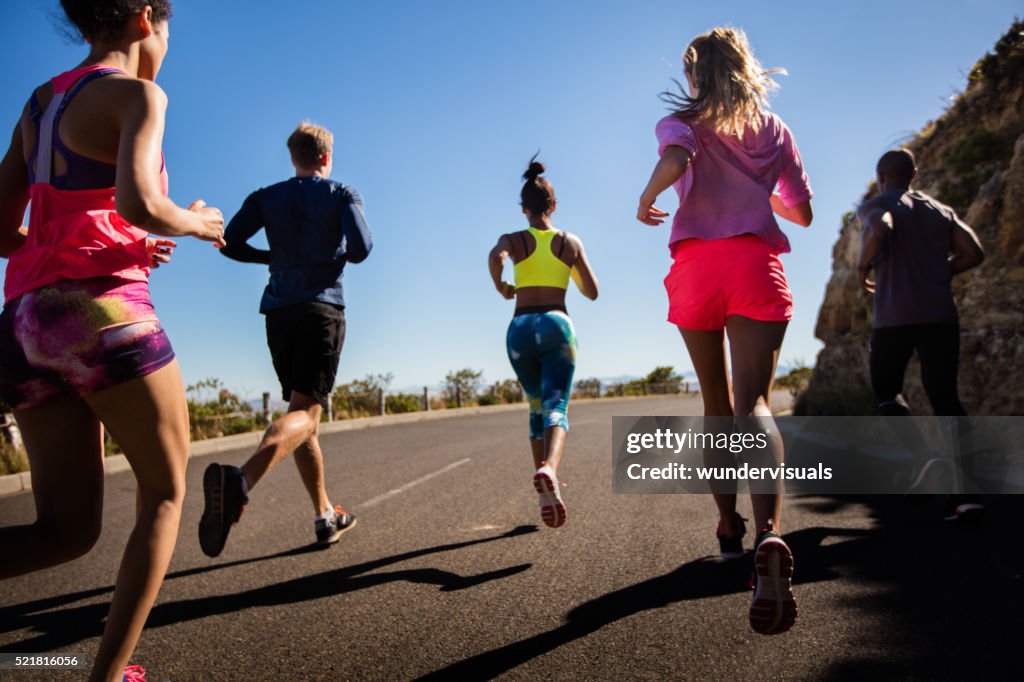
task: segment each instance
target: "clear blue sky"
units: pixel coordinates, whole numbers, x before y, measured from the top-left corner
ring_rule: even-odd
[[[896,2],[831,3],[759,2],[405,2],[387,3],[176,0],[168,57],[158,80],[171,100],[164,144],[173,198],[182,206],[199,197],[231,216],[250,191],[291,175],[285,140],[298,121],[307,118],[333,129],[336,147],[335,177],[361,191],[376,244],[370,259],[345,271],[348,333],[339,373],[339,383],[371,373],[393,372],[395,388],[438,384],[449,369],[480,368],[488,381],[512,377],[503,341],[512,306],[490,286],[484,259],[499,233],[524,227],[518,206],[519,176],[538,147],[560,200],[555,225],[582,236],[603,290],[596,304],[572,291],[568,303],[581,341],[577,378],[644,374],[658,364],[692,369],[676,330],[665,322],[666,302],[661,280],[668,268],[667,228],[652,229],[634,221],[637,198],[657,157],[652,127],[665,111],[656,94],[681,77],[680,52],[694,35],[723,23],[745,28],[762,63],[789,69],[772,106],[794,131],[815,191],[815,223],[807,230],[785,223],[794,251],[783,258],[797,304],[781,357],[812,363],[821,345],[812,337],[842,213],[857,201],[871,178],[876,157],[940,114],[970,68],[1022,11],[1018,0],[981,0],[972,3]],[[172,264],[153,273],[153,300],[179,356],[186,382],[216,376],[247,398],[277,388],[257,308],[267,271],[227,260],[206,244],[182,238]],[[12,128],[32,88],[83,59],[87,46],[68,43],[56,32],[57,0],[3,0],[0,4],[0,128]],[[658,205],[674,212],[676,199],[669,190]]]

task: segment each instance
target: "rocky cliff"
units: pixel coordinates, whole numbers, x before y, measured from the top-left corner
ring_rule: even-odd
[[[942,117],[926,125],[907,146],[916,155],[920,173],[915,187],[952,206],[977,232],[987,253],[983,265],[954,279],[954,290],[961,318],[960,394],[968,413],[983,415],[1024,415],[1024,22],[1018,20],[971,72],[965,90]],[[816,364],[811,384],[797,411],[807,414],[864,414],[873,409],[867,370],[867,348],[871,325],[871,298],[858,288],[856,266],[861,236],[860,222],[850,213],[843,217],[839,238],[833,249],[833,270],[814,332],[825,344]],[[930,414],[915,359],[908,370],[904,394],[916,413]],[[876,191],[873,183],[864,198],[870,198]]]

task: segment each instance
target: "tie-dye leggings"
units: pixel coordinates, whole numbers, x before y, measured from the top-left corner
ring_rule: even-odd
[[[144,281],[127,281],[113,276],[78,280],[61,280],[24,294],[8,303],[0,316],[0,397],[16,410],[36,407],[58,396],[70,394],[84,396],[151,373],[171,362],[175,355],[150,302],[148,283]]]
[[[521,314],[513,318],[507,333],[507,350],[510,361],[529,400],[530,410],[529,432],[531,440],[542,440],[546,428],[557,426],[569,431],[567,412],[576,360],[577,342],[571,320],[564,312],[550,311],[541,313]]]

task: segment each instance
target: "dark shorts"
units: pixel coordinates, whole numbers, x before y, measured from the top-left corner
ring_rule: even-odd
[[[870,375],[873,389],[883,417],[904,414],[905,408],[896,404],[902,392],[906,369],[915,350],[919,358],[922,384],[936,416],[962,416],[966,414],[959,400],[957,383],[960,335],[959,324],[914,324],[873,329],[870,345]]]
[[[113,276],[78,280],[61,280],[21,295],[8,303],[0,316],[0,398],[14,409],[26,409],[39,406],[59,396],[72,395],[85,396],[152,373],[174,360],[174,352],[152,306],[147,281],[127,281]]]
[[[346,325],[343,307],[321,302],[308,302],[272,310],[266,313],[267,339],[275,370],[282,387],[283,398],[290,401],[292,390],[312,397],[326,409],[333,390],[340,355],[345,337]]]

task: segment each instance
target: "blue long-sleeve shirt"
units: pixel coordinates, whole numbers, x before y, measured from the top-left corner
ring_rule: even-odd
[[[226,246],[220,250],[222,254],[237,261],[269,264],[270,278],[260,304],[260,313],[294,304],[319,301],[344,306],[342,279],[345,264],[363,262],[372,249],[372,239],[363,215],[363,202],[354,189],[326,178],[313,176],[293,178],[258,190],[248,196],[225,230]],[[256,249],[246,242],[262,228],[266,231],[269,250]]]

